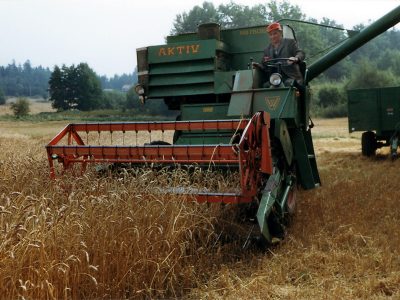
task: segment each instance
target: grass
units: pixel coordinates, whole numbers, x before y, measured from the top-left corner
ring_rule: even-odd
[[[1,138],[1,145],[7,149],[1,159],[1,212],[0,223],[3,230],[0,245],[1,250],[0,293],[4,298],[95,298],[107,296],[112,298],[151,297],[175,297],[183,294],[185,290],[191,288],[203,267],[213,267],[208,260],[208,251],[216,240],[213,228],[213,217],[206,205],[201,205],[176,197],[154,193],[154,179],[151,172],[144,172],[124,178],[112,180],[89,173],[83,178],[66,177],[54,182],[49,181],[47,167],[40,152],[44,147],[25,140]],[[157,180],[167,180],[169,184],[183,180],[166,174]],[[24,155],[14,155],[17,148],[24,149]]]
[[[217,175],[195,171],[191,182],[182,170],[155,173],[147,169],[115,177],[100,176],[90,171],[82,177],[65,176],[50,182],[44,145],[65,126],[65,122],[25,122],[4,121],[0,122],[0,299],[26,298],[30,299],[153,298],[295,299],[396,299],[400,297],[400,215],[398,185],[399,160],[391,161],[383,149],[376,158],[363,158],[360,153],[360,140],[346,133],[346,119],[315,120],[317,137],[314,141],[323,187],[309,191],[298,191],[298,202],[295,219],[284,242],[269,249],[266,253],[255,250],[242,250],[242,242],[228,241],[222,243],[217,239],[222,227],[231,220],[231,207],[195,203],[179,196],[160,193],[155,187],[164,187],[208,183],[211,187],[223,189],[235,182],[233,177],[226,180]]]
[[[400,226],[397,221],[400,216],[396,178],[399,166],[399,161],[393,163],[385,158],[367,159],[360,157],[359,153],[332,152],[320,154],[321,175],[323,185],[319,190],[302,192],[297,210],[297,214],[286,241],[277,247],[270,250],[269,255],[259,255],[249,263],[244,260],[219,271],[207,284],[195,290],[194,297],[226,298],[279,299],[375,299],[390,297],[397,299],[400,295],[400,260],[399,256]]]

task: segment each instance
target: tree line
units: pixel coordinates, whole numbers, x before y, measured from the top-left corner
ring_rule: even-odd
[[[50,69],[40,66],[36,67],[32,67],[30,61],[28,60],[22,65],[16,65],[15,61],[14,61],[6,66],[0,66],[0,89],[3,94],[7,96],[12,96],[16,97],[21,96],[25,96],[29,97],[36,96],[47,98],[48,81],[51,73]]]
[[[47,67],[38,66],[34,67],[32,66],[30,61],[28,60],[22,64],[16,64],[15,60],[6,66],[0,66],[0,93],[6,96],[13,97],[41,97],[47,100],[48,96],[49,81],[52,71]],[[129,74],[115,75],[112,77],[95,75],[99,78],[102,89],[107,89],[121,91],[124,85],[133,85],[137,80],[137,76],[135,71]]]

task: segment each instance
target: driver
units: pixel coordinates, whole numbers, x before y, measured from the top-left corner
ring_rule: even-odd
[[[285,86],[289,86],[293,84],[303,86],[303,78],[298,64],[303,61],[305,57],[305,53],[299,49],[295,40],[291,39],[283,38],[283,33],[282,26],[278,23],[273,23],[266,27],[270,40],[270,44],[264,50],[264,56],[261,64],[255,63],[255,67],[258,67],[269,75],[271,71],[273,72],[277,70],[271,70],[271,67],[265,65],[269,60],[279,58],[288,58],[288,60],[282,64],[281,70],[283,82]]]

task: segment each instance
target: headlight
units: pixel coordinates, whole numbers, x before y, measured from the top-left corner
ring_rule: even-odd
[[[272,73],[269,80],[271,84],[271,85],[276,86],[276,87],[280,85],[282,83],[282,79],[281,75],[277,73],[273,73],[273,75]]]
[[[144,88],[139,84],[138,83],[135,87],[135,92],[139,95],[143,95],[144,93]]]

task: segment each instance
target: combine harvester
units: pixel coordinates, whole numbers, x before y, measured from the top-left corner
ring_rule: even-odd
[[[306,85],[301,91],[293,86],[264,88],[262,84],[268,80],[259,70],[250,68],[252,60],[261,61],[268,37],[264,26],[225,30],[221,30],[217,24],[206,24],[199,26],[198,32],[169,36],[166,45],[153,46],[137,49],[139,84],[135,87],[141,101],[159,99],[164,101],[170,110],[179,110],[180,114],[176,121],[79,124],[68,124],[47,146],[51,177],[55,178],[57,171],[54,161],[60,162],[63,171],[75,164],[81,165],[82,171],[90,164],[128,164],[134,166],[139,164],[176,165],[211,165],[223,168],[237,168],[240,178],[240,191],[225,193],[191,189],[186,191],[189,199],[205,202],[243,204],[247,209],[247,221],[258,224],[260,238],[269,243],[284,236],[286,219],[294,210],[296,185],[306,189],[312,189],[321,185],[315,157],[311,133],[312,123],[309,117],[310,89],[309,82],[330,67],[367,42],[396,24],[400,21],[400,10],[399,6],[360,32],[350,37],[309,66],[302,65]],[[83,142],[87,134],[110,135],[121,134],[146,132],[151,137],[155,131],[163,133],[170,130],[175,131],[172,144],[162,141],[155,141],[142,145],[93,145]],[[284,25],[284,38],[296,38],[293,29]],[[270,66],[279,69],[288,59],[270,61]]]

